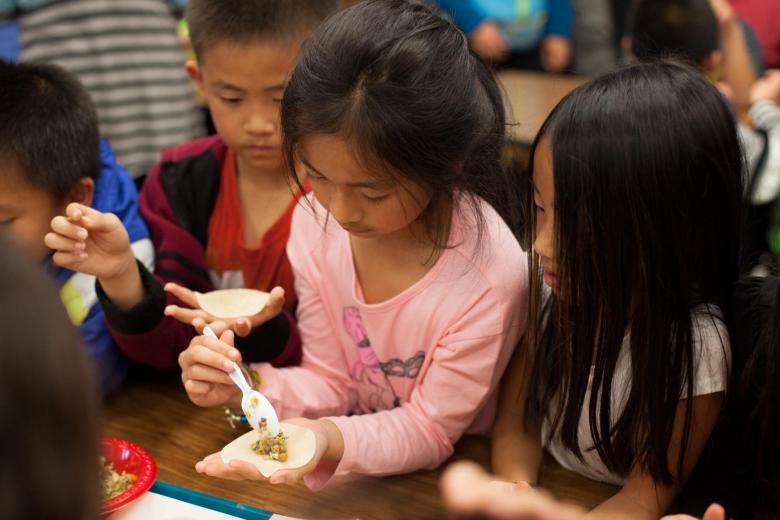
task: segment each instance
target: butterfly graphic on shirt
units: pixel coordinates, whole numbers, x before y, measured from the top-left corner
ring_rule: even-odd
[[[351,376],[354,381],[363,387],[359,393],[358,404],[361,409],[370,412],[374,412],[391,409],[400,406],[400,399],[394,389],[389,377],[405,377],[414,379],[418,376],[425,359],[424,351],[419,351],[406,360],[395,358],[381,362],[372,347],[359,310],[355,307],[345,307],[343,313],[343,322],[345,330],[355,343],[358,350],[358,360],[353,364]]]

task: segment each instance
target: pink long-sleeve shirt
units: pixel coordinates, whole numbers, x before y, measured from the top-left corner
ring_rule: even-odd
[[[433,267],[420,280],[396,296],[378,304],[365,304],[355,272],[348,233],[330,218],[326,226],[326,211],[312,198],[312,207],[304,201],[295,211],[287,251],[294,273],[299,302],[298,323],[304,349],[301,367],[275,368],[266,363],[254,365],[264,380],[263,391],[282,418],[304,417],[313,418],[327,417],[337,425],[344,439],[344,455],[338,464],[323,462],[305,481],[314,490],[332,481],[358,474],[380,476],[436,467],[452,453],[454,444],[465,432],[488,432],[495,413],[495,389],[524,328],[527,303],[527,257],[505,223],[487,203],[480,201],[485,226],[480,236],[471,207],[462,198],[454,209],[449,241],[452,246],[443,251]]]

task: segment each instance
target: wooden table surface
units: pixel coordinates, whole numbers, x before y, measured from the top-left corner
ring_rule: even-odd
[[[195,472],[194,465],[206,455],[216,452],[245,430],[232,430],[224,418],[222,409],[201,409],[189,402],[176,373],[134,375],[119,392],[106,403],[103,412],[103,435],[123,438],[138,444],[150,453],[158,465],[158,478],[163,481],[282,514],[303,518],[440,518],[442,513],[437,483],[442,470],[420,471],[407,475],[375,479],[364,479],[313,493],[303,486],[274,486],[264,482],[237,482],[207,477]],[[591,506],[616,492],[614,487],[589,481],[563,469],[547,458],[542,469],[541,484],[560,497]],[[468,458],[485,465],[489,464],[489,442],[486,438],[469,436],[458,442],[453,459]]]
[[[529,146],[546,118],[559,101],[569,92],[584,82],[586,78],[574,76],[548,74],[511,70],[504,70],[497,74],[498,79],[504,90],[507,112],[507,122],[511,124],[508,130],[509,138],[512,143]]]

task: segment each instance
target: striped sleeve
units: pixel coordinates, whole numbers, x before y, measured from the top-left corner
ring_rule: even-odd
[[[780,108],[771,101],[767,100],[762,100],[755,103],[749,110],[749,115],[756,127],[766,130],[771,130],[777,127],[780,127]]]
[[[146,174],[163,150],[202,135],[205,131],[200,111],[184,68],[185,57],[176,33],[176,22],[167,3],[156,0],[94,0],[89,2],[73,2],[55,3],[20,17],[21,37],[21,56],[23,60],[53,62],[73,72],[90,93],[98,109],[101,135],[109,139],[119,162],[128,168],[134,177]]]

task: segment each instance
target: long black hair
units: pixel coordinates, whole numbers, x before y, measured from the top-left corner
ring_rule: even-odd
[[[678,468],[669,468],[667,456],[678,402],[685,396],[693,396],[695,352],[692,310],[706,303],[706,320],[719,320],[711,305],[719,306],[729,323],[731,290],[738,274],[738,250],[742,197],[742,158],[733,117],[719,92],[699,73],[673,61],[638,64],[605,75],[577,88],[561,101],[544,123],[532,148],[531,161],[542,137],[550,143],[553,165],[555,209],[555,248],[558,283],[555,296],[544,300],[538,255],[531,255],[531,297],[528,336],[533,364],[525,421],[552,420],[565,446],[580,457],[577,428],[581,413],[588,413],[596,451],[608,469],[625,477],[636,462],[660,482],[672,482],[672,469],[680,476],[691,426],[692,399],[688,399]],[[612,390],[618,357],[630,329],[630,377],[624,411],[615,413]],[[534,235],[533,190],[528,191],[525,238],[531,242]],[[592,392],[588,402],[584,401],[592,369]]]
[[[746,436],[740,440],[746,444],[749,461],[745,461],[752,470],[755,486],[751,487],[752,497],[769,511],[780,512],[780,414],[777,407],[780,402],[780,281],[775,274],[770,281],[763,282],[760,286],[771,283],[775,294],[773,303],[766,314],[763,329],[748,331],[754,334],[757,340],[739,377],[735,397],[730,403],[732,415],[737,417],[747,414]],[[746,407],[746,410],[738,410],[737,407]],[[756,326],[755,319],[750,324]]]
[[[457,193],[478,196],[489,202],[512,228],[517,224],[517,201],[511,199],[509,181],[500,159],[505,131],[505,116],[501,93],[491,71],[469,50],[466,37],[449,22],[427,6],[402,0],[371,0],[346,8],[327,19],[304,45],[300,57],[285,91],[282,103],[282,123],[285,153],[295,182],[299,182],[294,172],[296,146],[304,136],[315,134],[337,134],[352,143],[360,161],[408,178],[424,187],[432,200],[423,215],[429,237],[436,247],[447,247],[440,215]]]

